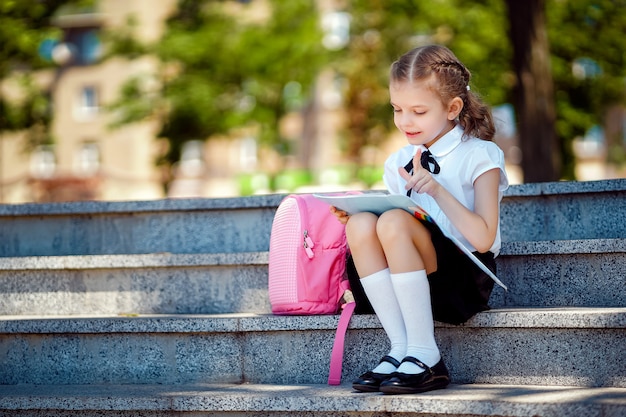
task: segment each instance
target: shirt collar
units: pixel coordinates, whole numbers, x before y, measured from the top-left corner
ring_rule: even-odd
[[[428,150],[436,157],[442,157],[446,155],[456,148],[461,142],[464,131],[462,127],[458,123],[453,129],[437,140],[434,144],[427,148],[423,145],[416,145],[414,151],[416,152],[418,148],[423,150],[422,151]]]

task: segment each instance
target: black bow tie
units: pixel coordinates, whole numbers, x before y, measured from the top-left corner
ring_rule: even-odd
[[[438,174],[441,170],[439,165],[429,150],[427,150],[422,152],[421,156],[420,161],[421,166],[428,171],[434,174]],[[413,157],[409,162],[404,168],[408,173],[411,173],[413,169]]]

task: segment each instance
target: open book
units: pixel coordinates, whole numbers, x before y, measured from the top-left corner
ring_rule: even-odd
[[[388,210],[398,208],[403,209],[419,218],[419,219],[435,223],[433,219],[426,211],[407,196],[403,195],[395,195],[383,193],[364,193],[362,194],[346,194],[336,195],[314,194],[315,197],[341,210],[346,211],[349,215],[360,212],[370,212],[379,215]],[[461,242],[453,235],[442,229],[443,233],[484,272],[503,288],[508,291],[507,286],[502,283],[494,273],[490,270]]]

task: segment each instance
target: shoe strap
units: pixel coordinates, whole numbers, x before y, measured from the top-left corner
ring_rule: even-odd
[[[428,372],[432,374],[434,373],[431,368],[416,358],[411,356],[407,356],[403,358],[402,363],[405,362],[409,362],[414,364],[418,366]]]
[[[397,368],[399,367],[401,363],[393,357],[386,355],[379,361],[379,363],[386,362],[391,364],[395,367]]]

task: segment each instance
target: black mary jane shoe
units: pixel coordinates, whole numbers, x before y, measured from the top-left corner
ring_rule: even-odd
[[[363,392],[378,392],[381,384],[393,374],[385,374],[368,371],[362,375],[354,381],[353,380],[352,386],[355,390]],[[382,358],[379,363],[386,362],[390,363],[396,367],[396,368],[400,366],[400,362],[394,358],[387,355]]]
[[[414,357],[407,356],[401,362],[410,362],[415,364],[425,371],[418,374],[408,374],[400,372],[393,373],[391,377],[380,383],[379,391],[385,394],[408,394],[419,393],[444,388],[449,384],[450,380],[448,371],[442,359],[434,367],[429,367]]]

